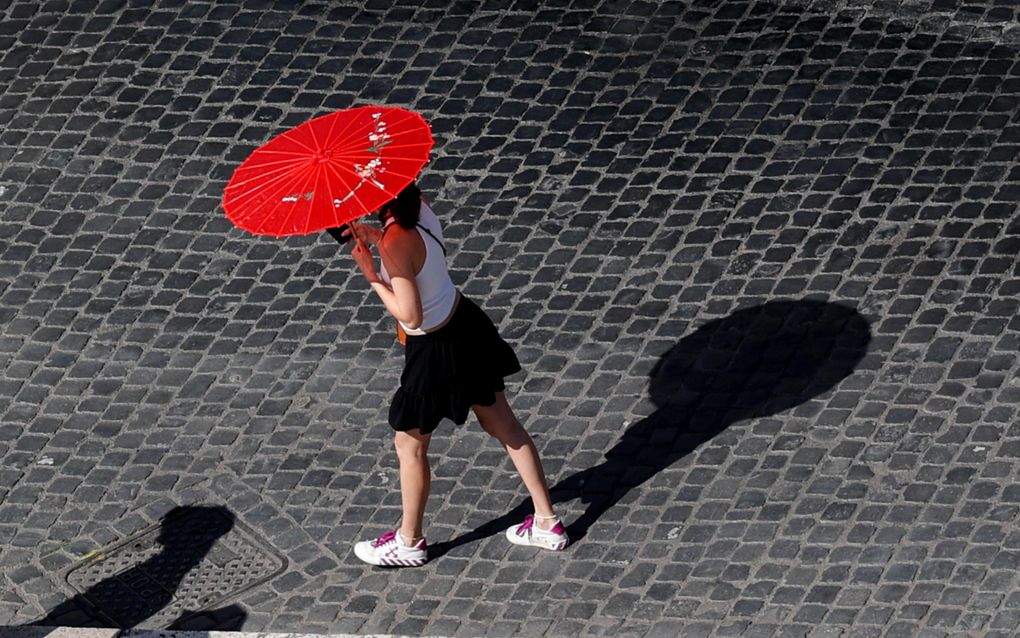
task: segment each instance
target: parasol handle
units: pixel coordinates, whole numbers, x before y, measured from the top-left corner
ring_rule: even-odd
[[[342,246],[351,240],[354,236],[354,232],[352,228],[346,224],[344,224],[338,227],[327,228],[326,232]],[[349,234],[345,236],[344,233],[346,230]]]

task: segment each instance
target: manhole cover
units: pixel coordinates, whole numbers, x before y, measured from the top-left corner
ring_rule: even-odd
[[[264,543],[247,527],[238,521],[225,508],[213,506],[190,506],[175,508],[161,521],[85,559],[71,568],[66,580],[87,602],[120,628],[131,628],[143,623],[150,627],[168,627],[215,608],[222,602],[274,577],[284,570],[287,560]]]

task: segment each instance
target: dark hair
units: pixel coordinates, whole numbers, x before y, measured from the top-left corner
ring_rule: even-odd
[[[414,181],[410,183],[396,197],[382,206],[380,210],[380,219],[384,221],[387,215],[392,216],[401,227],[412,230],[418,224],[421,204],[421,192]]]

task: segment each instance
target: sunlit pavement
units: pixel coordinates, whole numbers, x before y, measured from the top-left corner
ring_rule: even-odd
[[[0,624],[166,627],[278,632],[472,636],[869,636],[1014,635],[1020,620],[1020,374],[1020,211],[1020,8],[1013,0],[616,2],[11,2],[0,13]],[[417,109],[431,122],[437,146],[420,182],[445,224],[454,280],[489,312],[525,366],[509,387],[512,404],[538,443],[574,545],[559,555],[510,546],[499,531],[529,511],[505,453],[476,426],[444,424],[432,444],[434,479],[426,529],[435,557],[420,570],[385,571],[360,564],[350,546],[394,526],[400,517],[396,461],[384,415],[402,365],[391,320],[329,237],[257,238],[233,228],[218,203],[233,168],[275,133],[332,110],[377,102]],[[212,516],[177,528],[168,514]]]

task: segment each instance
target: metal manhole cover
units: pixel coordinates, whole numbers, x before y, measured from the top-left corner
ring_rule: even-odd
[[[225,508],[214,506],[188,506],[175,508],[161,521],[87,558],[70,568],[66,580],[88,603],[120,628],[131,628],[143,623],[150,627],[170,627],[218,606],[223,602],[282,573],[286,566],[286,559],[259,539],[252,530],[240,522]]]

